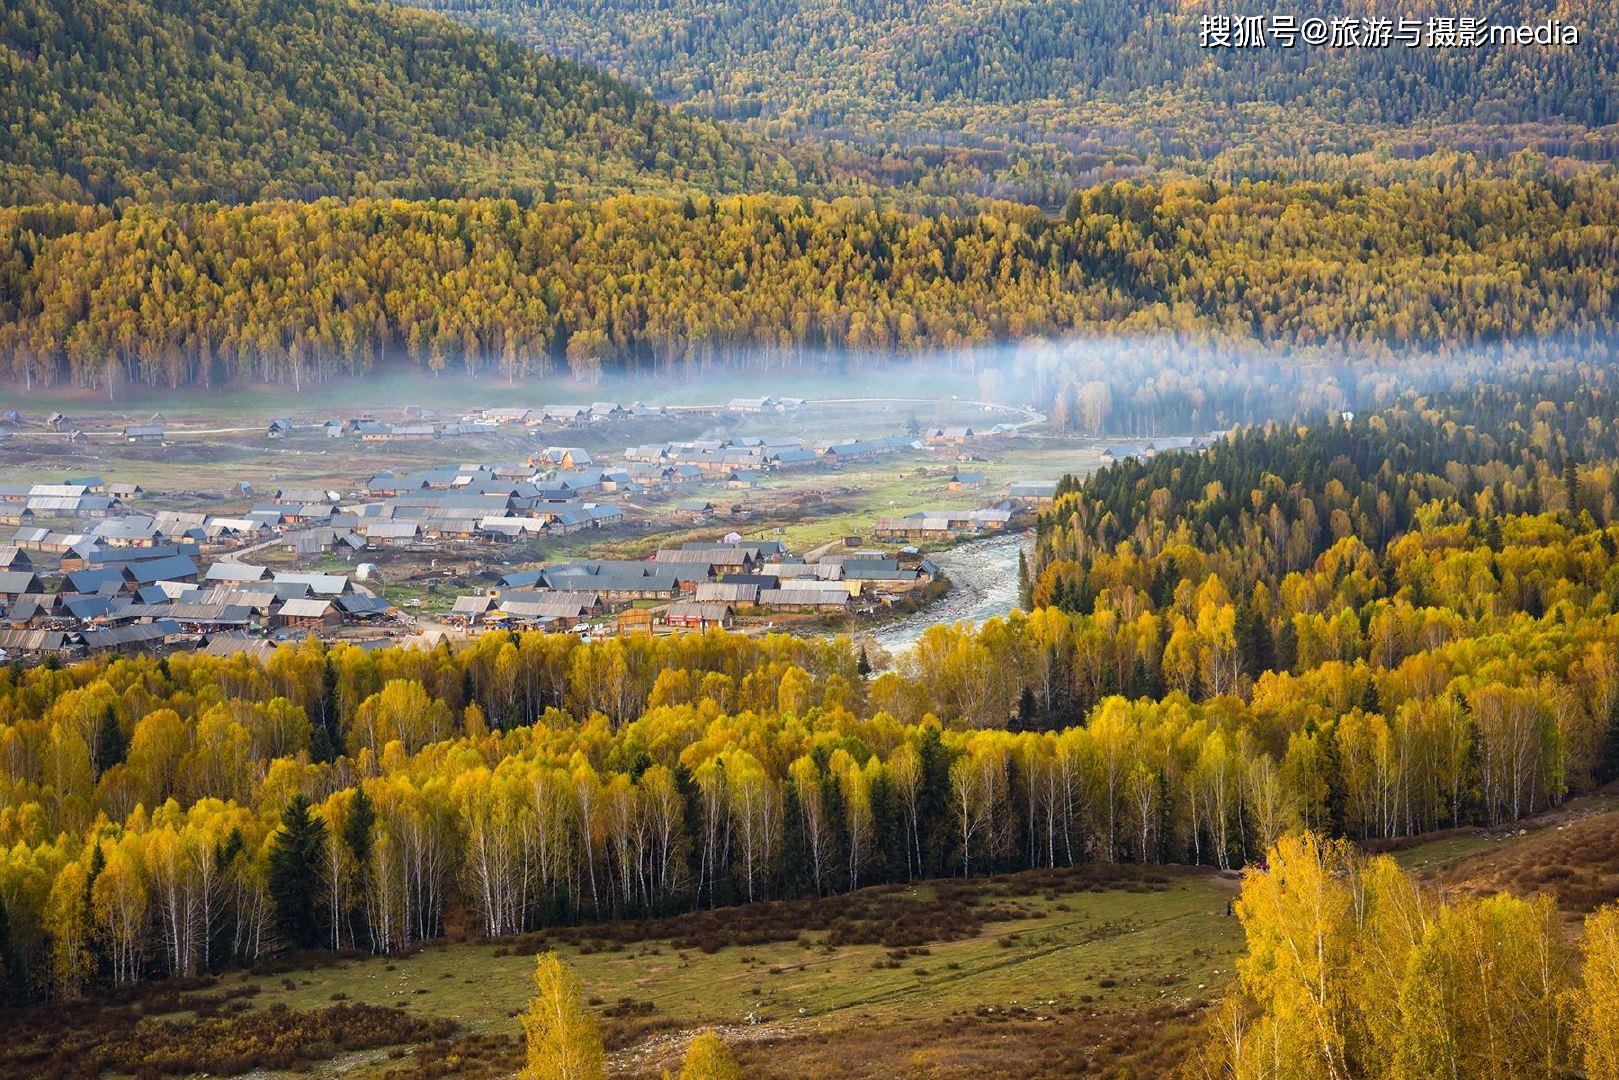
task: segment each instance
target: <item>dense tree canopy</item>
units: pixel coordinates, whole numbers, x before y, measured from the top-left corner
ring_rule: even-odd
[[[1423,1],[1393,9],[1367,0],[1306,0],[1275,11],[1178,0],[774,0],[742,4],[719,0],[411,0],[467,23],[597,65],[719,117],[749,122],[761,130],[821,141],[878,159],[879,174],[930,190],[964,190],[1044,204],[1059,204],[1068,186],[1120,171],[1176,167],[1227,175],[1313,175],[1347,154],[1397,159],[1443,147],[1497,155],[1530,146],[1555,155],[1608,161],[1619,146],[1613,131],[1619,68],[1614,8],[1603,0],[1485,0],[1463,12]],[[1514,25],[1556,18],[1581,29],[1578,47],[1399,47],[1202,49],[1199,20],[1210,13],[1310,16],[1465,16]]]
[[[1544,121],[1563,118],[1594,126],[1610,123],[1619,60],[1610,37],[1612,11],[1592,2],[1554,4],[1538,0],[1486,0],[1468,11],[1486,22],[1536,23],[1555,16],[1589,34],[1589,46],[1555,52],[1550,64],[1535,50],[1342,48],[1313,54],[1309,49],[1204,49],[1198,32],[1200,16],[1219,10],[1212,5],[1151,0],[1001,0],[970,4],[955,0],[773,0],[740,6],[713,0],[604,0],[540,3],[533,0],[417,0],[417,4],[628,74],[658,91],[711,104],[717,112],[744,114],[795,107],[820,111],[819,121],[840,124],[859,114],[955,100],[1000,104],[1103,95],[1122,101],[1147,92],[1195,92],[1210,102],[1249,102],[1342,110],[1342,120],[1397,125],[1424,118]],[[1364,0],[1333,4],[1307,0],[1289,11],[1304,17],[1388,14]],[[1444,10],[1419,2],[1401,12],[1421,18]]]
[[[1249,947],[1238,966],[1239,984],[1213,1025],[1209,1054],[1188,1075],[1239,1080],[1374,1077],[1414,1080],[1436,1077],[1612,1076],[1615,1033],[1602,1022],[1611,1010],[1611,978],[1616,957],[1613,930],[1619,907],[1611,905],[1589,918],[1582,950],[1570,946],[1552,898],[1502,895],[1445,901],[1429,895],[1387,855],[1369,859],[1349,845],[1309,835],[1283,838],[1270,853],[1267,869],[1246,874],[1237,907]]]
[[[99,0],[71,3],[19,0],[0,13],[0,201],[246,200],[357,194],[427,196],[497,194],[532,199],[584,191],[677,189],[689,185],[712,190],[768,190],[794,181],[782,158],[711,122],[668,110],[615,78],[462,28],[440,17],[382,3],[329,0]]]
[[[1248,431],[1210,451],[1115,465],[1063,490],[1041,528],[1031,610],[973,628],[935,626],[888,671],[863,673],[860,647],[846,639],[754,638],[720,632],[582,642],[573,634],[486,634],[458,652],[286,644],[265,661],[187,655],[0,670],[0,885],[18,994],[73,994],[95,984],[201,971],[295,944],[397,950],[441,933],[449,909],[491,938],[576,919],[653,915],[764,898],[814,896],[880,882],[1120,860],[1245,866],[1293,829],[1380,840],[1472,823],[1499,825],[1539,812],[1619,773],[1619,398],[1600,371],[1578,384],[1546,376],[1411,398],[1354,421]]]
[[[1463,349],[1550,338],[1575,347],[1610,336],[1619,302],[1619,182],[1597,176],[1472,179],[1461,161],[1447,182],[1368,188],[1356,183],[1110,184],[1076,194],[1058,222],[1027,208],[998,203],[972,215],[924,216],[866,202],[753,196],[728,199],[631,197],[523,208],[510,200],[314,202],[111,212],[72,207],[0,210],[0,361],[19,382],[70,378],[77,383],[216,384],[234,376],[301,384],[405,357],[433,372],[452,365],[516,377],[568,367],[586,379],[605,368],[699,365],[745,351],[767,362],[833,350],[876,356],[1077,332],[1165,332],[1183,341],[1255,341],[1296,348],[1345,346],[1378,359],[1420,347]]]
[[[1242,428],[1204,453],[1164,453],[1065,481],[1039,523],[1023,610],[977,627],[935,626],[890,666],[846,638],[488,634],[454,651],[285,643],[264,660],[195,654],[0,668],[0,1001],[30,1002],[253,962],[278,948],[405,950],[461,924],[490,939],[587,919],[634,918],[937,876],[1116,861],[1250,868],[1240,909],[1251,946],[1212,1066],[1223,1075],[1464,1075],[1486,1059],[1612,1072],[1616,916],[1592,915],[1580,988],[1548,903],[1500,899],[1442,907],[1345,843],[1521,820],[1619,775],[1619,388],[1608,365],[1619,301],[1619,179],[1573,162],[1613,154],[1613,5],[1484,2],[1475,16],[1576,21],[1581,48],[1212,53],[1196,48],[1202,5],[1150,0],[773,0],[427,1],[458,18],[591,60],[753,130],[666,108],[630,85],[424,13],[352,0],[23,0],[0,11],[0,375],[97,387],[320,380],[399,363],[523,375],[782,363],[1028,342],[1011,366],[1062,429],[1151,432],[1292,413],[1309,421]],[[556,1030],[601,1059],[567,972],[541,964],[530,1028],[542,1072]],[[832,199],[829,176],[907,185],[900,199]],[[1486,1000],[1468,981],[1481,960],[1537,992]],[[1049,340],[1117,335],[1080,363]],[[695,1046],[693,1070],[726,1075],[723,1047]],[[1257,342],[1275,348],[1259,361],[1204,363]],[[819,148],[780,153],[765,139],[808,133]]]

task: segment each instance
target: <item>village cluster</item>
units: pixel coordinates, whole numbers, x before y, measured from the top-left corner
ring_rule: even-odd
[[[0,522],[15,528],[0,548],[0,650],[11,659],[173,647],[201,648],[226,654],[312,633],[368,644],[505,627],[617,632],[734,625],[738,618],[773,621],[875,610],[937,577],[937,568],[913,545],[890,551],[852,543],[793,557],[779,540],[743,540],[747,511],[726,497],[791,469],[835,470],[855,461],[931,447],[970,463],[979,434],[968,426],[876,438],[814,441],[758,436],[634,445],[609,464],[579,446],[545,445],[514,463],[454,463],[371,475],[348,490],[281,488],[261,493],[240,482],[219,514],[189,506],[158,508],[164,497],[134,483],[84,476],[0,484]],[[723,539],[661,547],[650,558],[576,560],[529,570],[484,573],[481,585],[456,598],[447,614],[430,619],[388,601],[377,566],[394,554],[460,555],[502,545],[630,524],[646,529],[727,528]],[[1055,481],[1020,481],[1000,490],[992,503],[872,520],[872,541],[942,540],[1006,529],[1018,513],[1050,501]],[[585,425],[649,412],[644,404],[480,410],[461,420],[531,432],[543,425]],[[271,421],[268,438],[333,431],[367,440],[384,427],[395,437],[412,425],[365,418],[338,423]],[[799,403],[760,397],[706,409],[732,413],[795,409]],[[951,492],[977,492],[988,486],[983,472],[956,466],[946,485]],[[123,434],[139,439],[158,424],[144,424]]]
[[[271,419],[264,430],[270,439],[281,439],[312,432],[333,440],[352,439],[368,443],[414,441],[482,435],[518,430],[581,428],[629,420],[690,419],[757,416],[792,413],[804,407],[805,401],[799,398],[762,396],[732,399],[724,404],[651,405],[641,401],[519,407],[478,408],[453,416],[431,407],[409,406],[394,420],[368,415],[347,418],[303,419],[288,416]],[[57,412],[31,422],[14,408],[0,413],[0,442],[15,436],[50,436],[75,444],[112,441],[132,445],[155,445],[199,433],[172,426],[161,412],[140,422],[111,426]],[[1014,424],[1000,423],[981,433],[962,425],[928,428],[918,436],[934,444],[969,441],[978,435],[1005,434],[1017,430]],[[206,434],[241,433],[246,428],[209,428]]]
[[[913,548],[891,556],[868,550],[793,558],[778,541],[750,542],[732,533],[718,543],[698,542],[659,550],[649,560],[602,560],[574,562],[503,575],[498,587],[485,594],[460,596],[449,617],[461,627],[524,624],[565,630],[609,614],[618,632],[652,631],[658,623],[671,628],[731,627],[738,612],[847,613],[863,599],[875,603],[933,580],[938,568]],[[633,607],[636,601],[657,601],[656,607]]]

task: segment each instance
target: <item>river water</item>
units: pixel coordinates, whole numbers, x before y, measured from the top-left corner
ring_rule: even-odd
[[[1030,549],[1032,533],[1021,532],[970,542],[930,556],[952,583],[946,595],[922,610],[873,631],[871,635],[875,642],[891,653],[903,651],[913,644],[929,626],[959,622],[977,624],[995,616],[1004,616],[1018,605],[1018,553]]]

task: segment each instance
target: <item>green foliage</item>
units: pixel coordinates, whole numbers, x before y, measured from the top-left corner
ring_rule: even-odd
[[[799,140],[826,140],[834,153],[878,180],[1056,204],[1069,188],[1109,169],[1186,167],[1221,175],[1364,175],[1372,161],[1389,162],[1442,147],[1501,154],[1526,146],[1578,158],[1611,158],[1619,67],[1614,9],[1602,0],[1486,0],[1468,11],[1487,22],[1538,23],[1554,16],[1582,31],[1577,47],[1202,49],[1198,23],[1205,14],[1270,14],[1165,0],[771,0],[742,4],[719,0],[559,0],[412,0],[458,20],[601,66],[701,110]],[[1449,14],[1425,4],[1393,12],[1367,0],[1305,0],[1285,12],[1299,18]]]
[[[272,836],[268,858],[267,890],[275,911],[277,925],[284,944],[293,949],[317,948],[326,940],[320,893],[321,875],[328,841],[326,823],[312,812],[308,798],[299,793],[291,798],[282,813],[280,829]]]
[[[353,896],[347,914],[350,940],[376,948],[376,939],[370,924],[371,870],[375,845],[376,815],[375,804],[363,787],[355,790],[343,821],[341,838],[355,869],[353,876]]]
[[[760,150],[709,121],[672,112],[612,77],[459,27],[440,17],[384,4],[329,0],[93,0],[69,4],[22,0],[0,11],[0,182],[0,201],[238,201],[342,195],[402,196],[511,195],[527,200],[603,190],[668,190],[690,184],[718,190],[768,189],[793,177],[776,153]]]
[[[94,744],[92,748],[92,759],[97,771],[102,772],[124,762],[127,748],[115,706],[109,704],[104,712],[96,730]]]

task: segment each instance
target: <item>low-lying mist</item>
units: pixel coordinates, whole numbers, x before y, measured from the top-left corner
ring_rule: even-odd
[[[1440,352],[1389,350],[1374,356],[1333,347],[1268,349],[1246,341],[1221,343],[1147,334],[1043,339],[910,354],[735,350],[697,366],[635,371],[606,369],[589,381],[563,374],[509,381],[491,371],[429,374],[406,362],[293,390],[284,385],[233,383],[214,391],[148,393],[128,386],[114,403],[83,392],[31,392],[22,404],[40,409],[70,400],[77,411],[133,413],[156,402],[171,410],[194,404],[198,411],[350,415],[415,407],[446,411],[493,407],[540,407],[605,401],[667,405],[717,405],[743,397],[797,398],[820,402],[893,401],[924,423],[960,423],[969,402],[1038,410],[1056,432],[1133,437],[1198,434],[1246,423],[1305,420],[1344,410],[1369,411],[1409,391],[1434,392],[1463,383],[1492,382],[1528,371],[1562,372],[1614,362],[1611,342],[1546,339]]]

